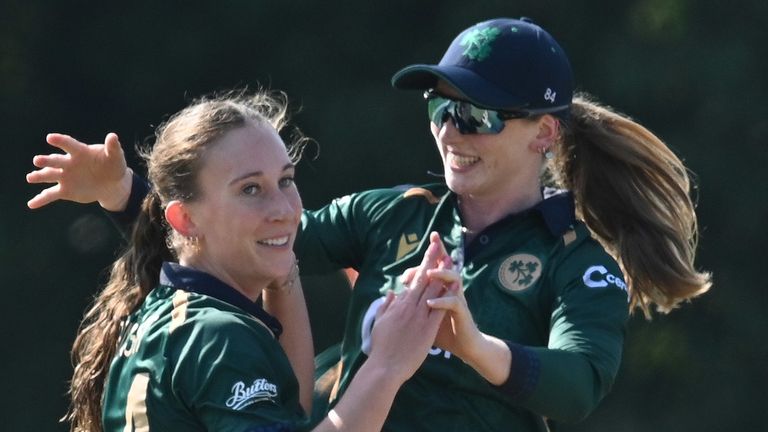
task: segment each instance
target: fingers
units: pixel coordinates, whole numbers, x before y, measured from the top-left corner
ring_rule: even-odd
[[[68,154],[51,154],[49,155],[38,155],[33,158],[33,165],[40,168],[50,167],[53,168],[64,168],[71,160],[71,156]]]
[[[401,276],[401,281],[408,289],[399,295],[399,299],[407,301],[414,305],[424,304],[427,300],[445,295],[447,287],[460,286],[460,276],[453,270],[453,263],[446,250],[444,245],[437,232],[431,232],[429,237],[430,243],[423,257],[421,264],[417,267],[406,269]]]
[[[27,202],[28,207],[31,209],[36,209],[44,206],[56,200],[60,199],[61,193],[59,183],[44,190],[37,194],[37,195]]]
[[[409,286],[413,279],[418,269],[418,267],[413,267],[406,269],[403,273],[400,278],[401,282],[405,287]]]
[[[62,174],[62,170],[58,168],[53,168],[48,167],[35,171],[31,172],[26,175],[26,181],[31,184],[38,183],[55,183],[59,181]]]
[[[87,145],[67,135],[55,133],[51,133],[46,136],[46,140],[49,144],[71,154],[74,153]]]
[[[448,254],[444,244],[441,239],[439,233],[435,231],[434,231],[430,233],[430,243],[433,244],[431,243],[437,244],[438,248],[438,252],[440,256],[450,258],[449,254]]]
[[[392,290],[387,290],[384,301],[378,309],[376,313],[376,319],[379,319],[383,313],[385,313],[396,297]]]
[[[421,268],[435,268],[436,264],[440,257],[439,245],[432,243],[431,242],[426,251],[421,264]]]
[[[436,268],[439,257],[438,254],[438,247],[434,244],[430,244],[426,251],[421,264],[419,267],[415,268],[414,273],[410,281],[409,287],[409,291],[419,291],[417,295],[411,297],[415,297],[418,302],[418,298],[421,294],[421,290],[427,285],[426,270]]]
[[[438,249],[438,253],[437,268],[448,269],[453,268],[454,264],[453,260],[450,255],[447,251],[443,242],[437,232],[432,232],[430,235],[430,244],[435,244]]]
[[[455,296],[442,296],[444,297],[433,298],[427,300],[427,304],[431,309],[441,310],[449,312],[458,313],[462,306],[461,302],[459,298]]]
[[[425,316],[430,315],[432,311],[427,307],[425,307],[427,300],[436,297],[443,295],[445,289],[443,281],[439,279],[430,279],[424,278],[424,283],[420,284],[411,284],[408,288],[397,295],[398,301],[407,309],[411,310],[414,314]],[[413,268],[408,270],[404,273],[404,277],[413,274],[419,268]],[[384,312],[380,307],[379,312]]]
[[[413,283],[419,287],[427,282],[424,278],[424,272],[429,269],[444,267],[449,263],[452,263],[443,243],[440,239],[438,232],[430,232],[430,243],[419,266],[415,268],[410,268],[405,271],[401,277],[401,281],[406,285]]]
[[[453,261],[450,256],[447,255],[442,257],[440,261],[438,263],[438,268],[441,269],[453,269],[454,265]]]
[[[438,333],[449,311],[444,309],[434,308],[430,306],[430,302],[443,297],[439,297],[437,298],[432,298],[426,299],[425,303],[428,309],[427,318],[427,324],[425,330],[429,332],[431,341],[431,345],[434,345],[437,340]]]
[[[430,286],[434,289],[425,295],[425,300],[428,306],[433,309],[457,311],[462,300],[461,297],[463,294],[461,286],[461,279],[460,275],[450,268],[442,268],[440,269],[432,269],[427,271],[427,276],[430,281]],[[433,290],[439,287],[437,291]]]
[[[65,168],[71,161],[71,154],[79,149],[79,146],[85,146],[82,143],[66,135],[52,133],[47,135],[46,138],[47,142],[52,145],[65,151],[67,154],[60,154],[38,155],[33,158],[33,165],[39,168]],[[48,182],[39,180],[33,182]]]
[[[434,300],[442,298],[446,296],[446,291],[444,285],[437,281],[435,281],[430,284],[430,289],[426,290],[425,294],[422,298],[423,302],[427,309],[427,314],[430,322],[435,325],[434,330],[436,332],[447,311],[439,308],[434,308],[429,304]]]
[[[451,285],[458,284],[461,280],[459,274],[455,271],[449,268],[440,268],[436,269],[432,269],[426,271],[427,275],[430,279],[436,279],[441,281],[447,285]]]
[[[420,301],[426,302],[430,299],[441,296],[445,290],[444,284],[440,279],[434,279],[430,278],[429,282],[423,291],[419,299],[419,303]]]

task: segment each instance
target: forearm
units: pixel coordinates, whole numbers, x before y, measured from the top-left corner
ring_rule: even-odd
[[[490,383],[497,386],[503,384],[508,380],[512,363],[514,359],[510,350],[506,343],[502,340],[493,336],[478,332],[478,335],[468,352],[464,353],[454,353],[483,377]]]
[[[335,407],[329,414],[312,432],[341,431],[364,432],[371,431],[380,431],[388,414],[397,391],[404,380],[393,377],[393,373],[385,366],[377,366],[369,359],[360,368],[341,399]]]
[[[311,412],[314,375],[314,352],[309,319],[300,279],[297,276],[292,287],[281,290],[265,290],[264,297],[264,309],[279,320],[283,327],[283,332],[279,341],[289,360],[299,383],[301,405],[307,413]]]

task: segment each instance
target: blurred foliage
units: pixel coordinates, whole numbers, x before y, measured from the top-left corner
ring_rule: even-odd
[[[579,87],[635,118],[666,139],[697,176],[701,234],[699,266],[715,272],[714,290],[676,311],[647,322],[637,315],[629,325],[624,364],[613,391],[589,419],[564,430],[613,432],[758,430],[765,427],[768,375],[766,284],[759,270],[768,264],[762,247],[768,243],[763,225],[768,219],[768,186],[764,174],[768,161],[768,110],[762,99],[768,97],[768,1],[754,0],[727,2],[681,0],[491,1],[471,3],[455,1],[317,2],[251,0],[120,2],[4,0],[0,5],[0,133],[7,150],[2,162],[2,223],[0,227],[0,256],[7,294],[0,313],[4,343],[0,413],[6,431],[67,430],[56,422],[66,409],[66,384],[71,372],[67,356],[82,313],[120,247],[120,238],[98,209],[63,202],[32,213],[23,204],[40,189],[23,183],[33,155],[52,151],[44,142],[45,132],[63,131],[89,142],[100,142],[108,131],[116,131],[127,149],[146,141],[156,125],[198,95],[227,88],[267,86],[287,91],[296,109],[295,122],[318,143],[319,157],[302,161],[298,178],[306,206],[312,208],[343,194],[366,188],[433,181],[427,170],[440,171],[419,94],[392,91],[388,83],[393,72],[408,63],[436,62],[457,32],[475,22],[497,16],[529,16],[550,31],[570,54]],[[343,280],[333,275],[306,283],[318,347],[332,343],[345,315]],[[131,165],[142,171],[133,151],[128,151]]]

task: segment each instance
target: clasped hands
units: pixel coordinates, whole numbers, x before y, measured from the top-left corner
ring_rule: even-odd
[[[406,270],[400,278],[407,290],[422,290],[429,287],[438,293],[433,297],[425,299],[427,306],[432,309],[445,311],[445,315],[440,325],[434,342],[434,346],[450,352],[465,361],[469,360],[481,350],[483,335],[478,329],[470,313],[463,291],[461,276],[453,267],[453,263],[442,242],[438,233],[432,232],[429,237],[430,243],[428,248],[420,265]]]
[[[406,289],[396,295],[390,290],[376,313],[375,322],[372,329],[369,359],[376,357],[385,359],[388,366],[397,370],[401,378],[407,379],[421,366],[429,349],[435,346],[450,352],[472,366],[473,359],[481,355],[483,335],[475,326],[463,295],[461,278],[452,268],[452,262],[437,233],[431,233],[429,246],[420,265],[406,270],[400,278]]]

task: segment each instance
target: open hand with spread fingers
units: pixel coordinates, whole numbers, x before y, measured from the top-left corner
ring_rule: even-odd
[[[39,193],[26,203],[30,209],[36,209],[58,200],[66,200],[81,203],[97,202],[107,210],[118,211],[123,209],[129,197],[132,183],[132,172],[127,166],[123,150],[116,134],[110,133],[106,136],[104,144],[85,144],[67,135],[55,133],[46,135],[46,141],[51,145],[65,151],[64,155],[56,153],[45,155],[38,155],[33,158],[33,163],[38,169],[26,175],[27,183],[56,183]]]

